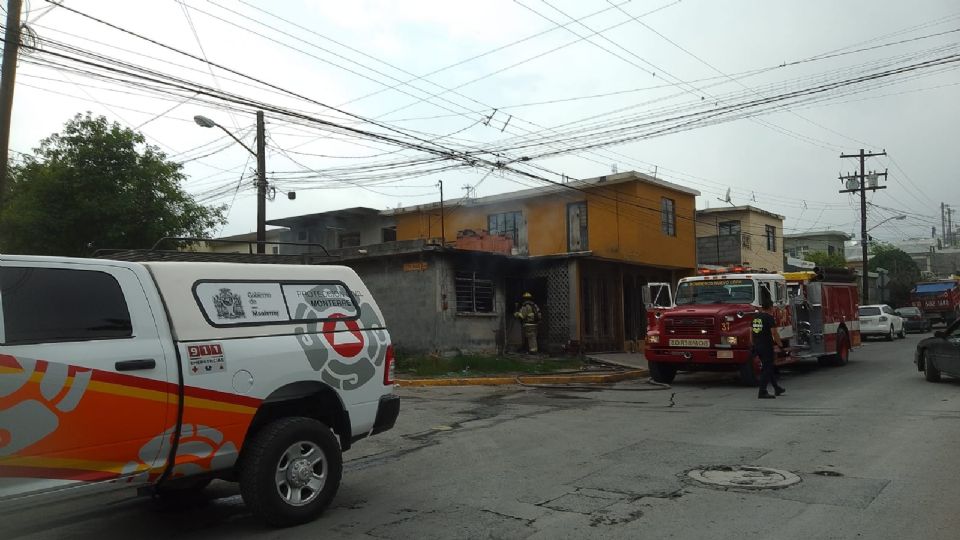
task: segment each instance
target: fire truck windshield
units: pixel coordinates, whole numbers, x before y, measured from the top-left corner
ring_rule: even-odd
[[[703,280],[683,282],[678,285],[676,305],[703,304],[751,304],[755,299],[755,289],[754,282],[748,279],[720,279],[716,280]]]

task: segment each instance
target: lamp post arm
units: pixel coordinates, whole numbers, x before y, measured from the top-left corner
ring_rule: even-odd
[[[257,153],[248,146],[231,132],[219,124],[215,124],[217,128],[221,129],[224,132],[233,139],[244,148],[252,155],[257,158]]]

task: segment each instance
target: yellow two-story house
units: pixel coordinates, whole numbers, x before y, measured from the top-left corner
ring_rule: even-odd
[[[647,282],[675,282],[696,269],[695,198],[700,192],[637,172],[627,172],[468,200],[407,207],[382,213],[395,221],[397,243],[424,247],[417,260],[421,266],[411,265],[408,253],[396,250],[391,253],[407,262],[397,268],[394,285],[404,284],[414,268],[417,277],[437,286],[429,293],[419,284],[411,284],[424,294],[437,295],[430,301],[415,304],[432,313],[403,313],[402,317],[418,320],[408,331],[430,331],[435,349],[511,348],[520,344],[520,331],[511,314],[524,291],[532,293],[543,313],[539,339],[550,349],[564,348],[591,351],[618,351],[631,348],[644,337],[646,325],[643,290]],[[365,265],[355,260],[345,263],[361,270]],[[393,335],[403,343],[394,322]],[[382,307],[385,296],[374,291]],[[368,265],[379,272],[383,265]]]

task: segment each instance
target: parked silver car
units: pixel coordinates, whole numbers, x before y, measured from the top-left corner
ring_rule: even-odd
[[[906,337],[903,318],[896,314],[894,310],[888,305],[884,304],[872,305],[860,306],[859,311],[860,333],[863,338],[874,336],[883,336],[890,342],[896,337],[902,338]]]

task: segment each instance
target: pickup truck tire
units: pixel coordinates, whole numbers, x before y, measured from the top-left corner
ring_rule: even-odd
[[[251,512],[272,526],[285,527],[306,523],[318,517],[329,504],[338,490],[342,472],[342,458],[339,443],[330,428],[318,420],[304,417],[289,417],[276,420],[263,427],[245,443],[239,471],[241,495]]]
[[[668,384],[672,383],[675,378],[677,371],[676,366],[667,363],[651,361],[648,361],[650,375],[653,380],[658,383]]]
[[[926,350],[922,350],[920,360],[922,363],[924,371],[925,380],[929,382],[940,382],[941,378],[941,371],[937,368],[929,357]]]

